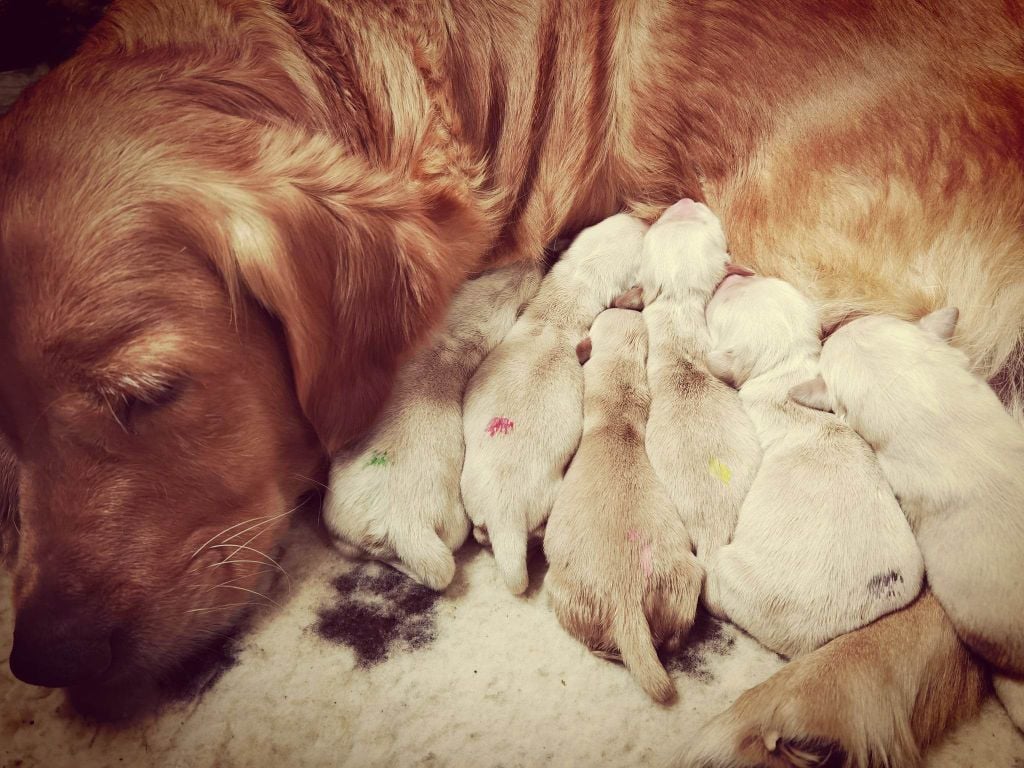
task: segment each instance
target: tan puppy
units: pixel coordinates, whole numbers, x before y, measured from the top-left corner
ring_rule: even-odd
[[[812,407],[835,411],[874,447],[880,464],[913,527],[924,556],[930,586],[966,644],[999,669],[1021,676],[1024,670],[1024,429],[1009,415],[987,384],[970,372],[967,355],[947,343],[954,333],[958,312],[951,308],[930,313],[916,325],[890,316],[859,318],[836,331],[823,348],[820,377],[794,388],[794,399]],[[996,687],[1018,725],[1022,725],[1019,684],[1000,679]]]
[[[707,307],[708,326],[714,348],[708,358],[711,371],[740,387],[740,396],[757,429],[764,453],[760,468],[741,509],[733,541],[720,549],[710,565],[704,596],[709,609],[734,621],[771,649],[789,656],[805,653],[908,604],[920,591],[924,567],[914,537],[867,444],[834,416],[804,409],[789,401],[789,388],[815,374],[820,347],[818,318],[812,303],[787,283],[775,278],[728,277]]]
[[[690,550],[690,538],[646,456],[643,438],[650,400],[645,376],[646,330],[640,314],[626,310],[612,309],[600,314],[578,351],[585,373],[584,429],[580,447],[569,468],[547,526],[543,549],[550,565],[545,583],[558,619],[568,632],[599,654],[618,654],[644,690],[657,701],[666,703],[676,695],[673,683],[657,658],[656,646],[677,647],[692,626],[704,571]]]
[[[467,387],[464,414],[466,457],[461,483],[466,512],[479,529],[478,538],[489,537],[499,569],[510,590],[517,595],[527,588],[526,552],[528,537],[536,533],[548,517],[565,469],[579,442],[583,421],[583,374],[573,351],[599,312],[635,282],[646,224],[621,213],[583,231],[545,278],[538,293],[504,341],[487,357]]]
[[[738,512],[760,462],[761,450],[754,427],[734,391],[709,373],[704,361],[709,346],[704,310],[715,288],[730,271],[743,270],[728,264],[725,236],[718,218],[705,206],[685,198],[668,209],[645,235],[640,280],[645,304],[643,314],[649,336],[647,374],[651,392],[650,413],[646,430],[646,448],[653,467],[680,514],[694,544],[697,557],[704,565],[716,549],[731,540]]]
[[[452,553],[462,545],[470,528],[462,503],[459,482],[464,455],[462,401],[466,384],[484,356],[496,346],[512,326],[525,303],[536,293],[542,275],[537,265],[521,264],[490,272],[466,283],[457,293],[444,324],[431,341],[406,363],[399,373],[394,390],[373,430],[351,450],[338,455],[332,465],[330,487],[322,510],[329,529],[338,539],[338,547],[352,556],[365,555],[388,563],[430,588],[445,589],[451,581],[456,567]]]

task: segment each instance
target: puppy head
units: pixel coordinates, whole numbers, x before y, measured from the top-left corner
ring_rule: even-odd
[[[648,227],[644,222],[628,214],[621,213],[609,217],[580,232],[552,269],[552,274],[577,282],[576,293],[584,291],[606,307],[634,282],[639,263],[643,239]]]
[[[882,440],[893,425],[900,423],[909,411],[922,407],[933,410],[942,408],[936,388],[944,378],[942,370],[951,366],[969,369],[968,357],[948,344],[954,334],[959,312],[954,308],[944,308],[931,313],[915,323],[881,315],[860,317],[836,329],[824,344],[820,358],[820,377],[793,387],[790,394],[795,401],[808,407],[835,412],[874,444]]]
[[[681,296],[693,291],[709,296],[725,275],[728,258],[726,238],[720,221],[707,206],[686,198],[669,207],[651,227],[644,239],[641,272],[641,283],[649,302],[661,294]]]
[[[298,496],[316,481],[327,455],[359,434],[387,395],[391,375],[403,354],[428,331],[477,252],[476,225],[454,190],[372,168],[324,140],[207,110],[187,99],[154,105],[129,90],[75,88],[64,81],[71,67],[40,83],[0,124],[0,426],[17,460],[20,540],[14,571],[15,636],[11,667],[26,682],[55,686],[124,686],[174,667],[202,641],[235,623],[277,568],[273,556]]]
[[[708,304],[706,314],[711,344],[707,364],[714,375],[738,388],[751,378],[765,373],[797,356],[815,355],[820,348],[817,313],[812,303],[789,284],[778,279],[754,276],[730,275],[722,283]]]
[[[591,327],[589,335],[577,347],[577,355],[583,364],[596,359],[602,360],[624,358],[646,360],[647,338],[646,326],[640,312],[618,308],[612,308],[599,313]]]

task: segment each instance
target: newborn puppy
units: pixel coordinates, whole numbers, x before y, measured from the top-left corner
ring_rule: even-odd
[[[794,399],[809,406],[833,410],[874,447],[880,466],[901,503],[923,553],[930,586],[967,646],[1003,671],[1024,675],[1024,432],[985,382],[970,373],[967,355],[946,343],[952,337],[957,319],[955,308],[931,313],[916,325],[887,316],[864,317],[838,329],[825,345],[821,361],[821,377],[793,389]]]
[[[330,475],[330,487],[323,507],[325,520],[341,550],[351,555],[364,554],[387,563],[427,586],[439,590],[447,587],[456,571],[452,553],[465,541],[470,525],[462,505],[459,482],[463,459],[462,399],[467,381],[482,359],[508,333],[523,305],[536,293],[542,276],[537,265],[516,265],[485,274],[466,283],[454,297],[446,321],[430,341],[402,367],[389,400],[373,430],[352,450],[335,458]]]
[[[463,502],[480,538],[488,536],[501,575],[513,594],[521,594],[527,587],[526,551],[529,534],[536,534],[547,518],[565,470],[579,442],[582,425],[583,375],[574,351],[598,313],[635,282],[646,224],[621,213],[583,231],[545,278],[538,293],[503,342],[486,358],[467,388],[464,412],[466,455],[462,479]]]
[[[710,565],[705,595],[709,609],[732,620],[773,650],[790,657],[808,651],[908,604],[920,591],[924,565],[913,536],[868,444],[834,415],[802,408],[788,398],[791,387],[816,374],[820,346],[818,320],[813,305],[789,284],[769,277],[728,277],[707,306],[707,319],[713,350],[707,359],[713,373],[740,388],[740,397],[757,430],[763,452],[762,462],[741,509],[733,541],[720,549]]]
[[[643,437],[650,402],[645,370],[646,332],[640,313],[614,308],[597,316],[588,339],[580,343],[579,353],[585,374],[584,426],[581,444],[567,472],[547,526],[543,549],[550,565],[545,582],[555,613],[565,629],[599,655],[619,655],[643,689],[659,703],[672,701],[676,691],[655,650],[658,645],[676,648],[692,626],[704,571],[691,552],[691,543],[685,528],[647,458]]]
[[[705,565],[714,551],[731,539],[741,504],[752,482],[762,454],[755,430],[735,391],[711,375],[704,361],[709,350],[705,308],[715,289],[727,273],[750,274],[749,270],[729,264],[725,236],[718,219],[707,207],[686,198],[668,209],[645,236],[640,276],[644,302],[643,314],[649,337],[647,375],[651,393],[650,413],[646,429],[646,449],[654,468],[680,515],[695,546],[697,558]]]

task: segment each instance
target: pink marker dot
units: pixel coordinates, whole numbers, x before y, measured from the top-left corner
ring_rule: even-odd
[[[627,533],[627,537],[628,541],[633,542],[637,542],[640,538],[640,532],[635,529],[630,529]]]
[[[510,419],[506,417],[494,417],[489,423],[486,429],[487,434],[492,437],[498,434],[506,435],[514,429],[514,422]]]
[[[640,557],[641,565],[645,578],[648,578],[653,575],[653,549],[651,544],[647,543],[642,548]]]

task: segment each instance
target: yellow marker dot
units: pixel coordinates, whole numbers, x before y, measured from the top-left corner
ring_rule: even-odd
[[[730,469],[722,461],[715,457],[712,457],[709,462],[709,467],[711,471],[719,480],[725,484],[729,484],[732,474]]]

